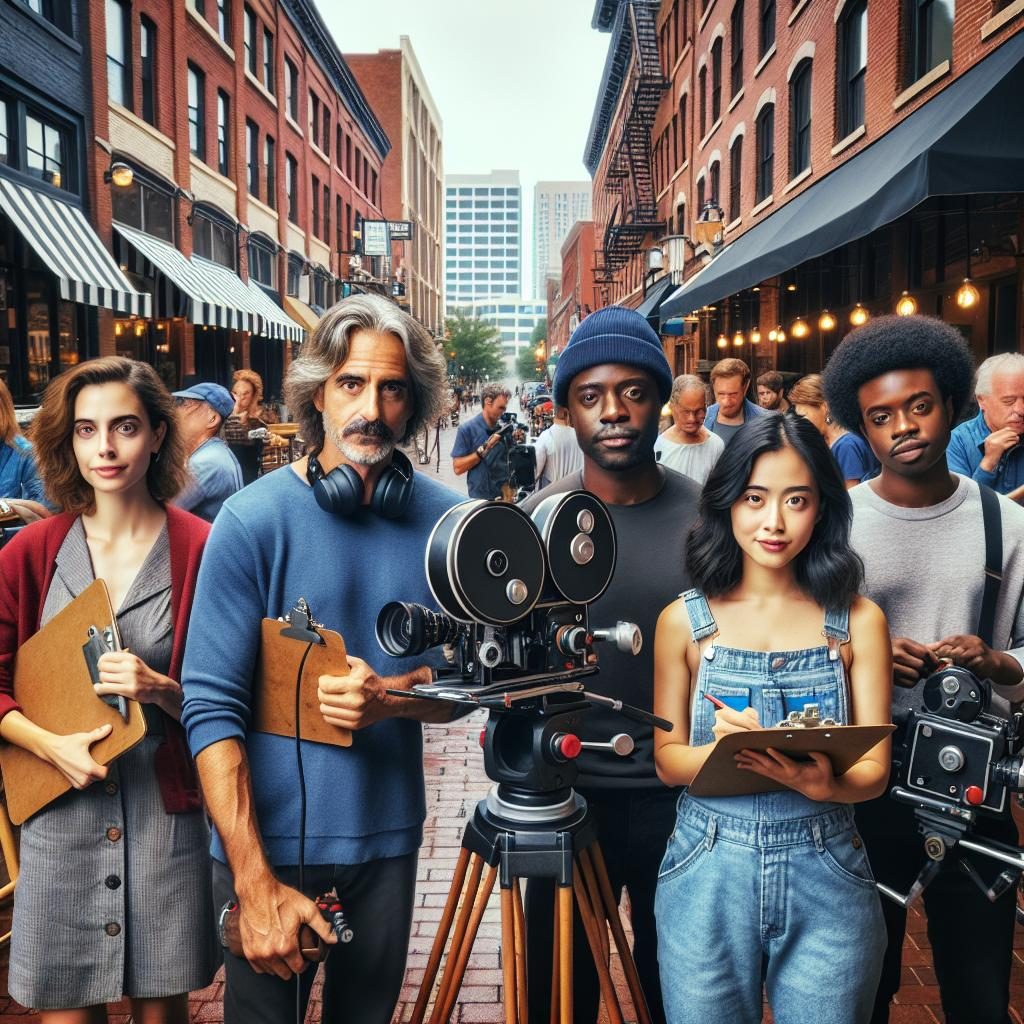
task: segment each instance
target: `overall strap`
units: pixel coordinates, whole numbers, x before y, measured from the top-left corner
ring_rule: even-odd
[[[826,639],[829,651],[829,659],[835,661],[839,656],[839,648],[850,641],[849,624],[849,607],[841,609],[826,609],[822,634]]]
[[[985,542],[985,581],[977,634],[989,647],[993,645],[996,605],[1001,587],[1003,567],[1003,545],[1001,515],[998,497],[994,491],[984,485],[979,485],[982,507]]]
[[[719,631],[705,596],[701,590],[695,588],[684,592],[679,596],[683,599],[685,608],[690,623],[692,639],[696,643],[701,654],[709,658],[713,656],[713,649],[709,642]]]

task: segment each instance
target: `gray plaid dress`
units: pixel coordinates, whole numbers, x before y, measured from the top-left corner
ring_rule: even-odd
[[[16,889],[9,975],[10,994],[23,1005],[39,1009],[78,1008],[133,997],[166,997],[209,985],[218,961],[213,922],[208,828],[203,812],[170,815],[164,812],[153,761],[162,733],[162,712],[144,705],[150,728],[146,740],[112,764],[106,780],[62,797],[26,821],[21,830],[21,874]],[[166,526],[131,586],[116,617],[123,642],[157,672],[168,672],[172,647],[170,555]],[[69,531],[56,559],[56,570],[43,606],[44,625],[95,579],[81,519]]]

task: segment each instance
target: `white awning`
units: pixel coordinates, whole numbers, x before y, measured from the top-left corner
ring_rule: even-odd
[[[305,340],[305,331],[262,289],[258,283],[250,279],[248,286],[263,323],[263,329],[258,333],[275,340],[301,342]]]
[[[123,315],[149,317],[151,313],[151,297],[133,288],[78,207],[23,184],[18,183],[0,175],[0,211],[10,218],[21,235],[39,257],[59,279],[61,297],[66,300],[106,308]]]

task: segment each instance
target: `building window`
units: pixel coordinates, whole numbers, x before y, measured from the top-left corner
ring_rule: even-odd
[[[840,20],[838,27],[838,97],[839,137],[844,138],[864,123],[864,88],[867,58],[867,0],[852,0]]]
[[[289,296],[294,297],[299,297],[300,284],[303,266],[303,261],[300,257],[289,254],[287,264],[287,272],[286,291]]]
[[[119,0],[106,0],[107,76],[108,96],[111,101],[130,108],[131,104],[130,28],[128,5]]]
[[[248,192],[255,197],[259,197],[259,130],[257,125],[249,119],[246,119],[247,182]]]
[[[774,104],[767,104],[758,115],[756,125],[757,159],[756,190],[756,202],[761,202],[773,193],[774,151]]]
[[[231,24],[231,15],[230,0],[217,0],[217,20],[218,34],[221,40],[230,46]]]
[[[293,122],[298,123],[298,67],[286,56],[285,61],[286,112]]]
[[[244,11],[244,38],[245,66],[254,77],[257,75],[258,20],[256,14],[249,6],[245,4]]]
[[[72,35],[71,6],[69,0],[21,0],[27,7],[68,35]]]
[[[205,0],[193,0],[194,9],[200,16],[205,17],[206,11]]]
[[[320,101],[317,94],[310,90],[309,95],[309,122],[308,126],[311,143],[319,148],[320,105]]]
[[[955,4],[954,0],[907,0],[906,5],[908,51],[906,56],[907,72],[907,84],[916,81],[942,62],[952,58],[952,38]]]
[[[336,235],[335,246],[339,253],[345,250],[345,239],[343,233],[343,203],[341,195],[339,193],[335,198],[335,231]]]
[[[329,184],[324,184],[323,189],[323,231],[321,237],[329,246],[330,238],[330,189]]]
[[[326,154],[330,160],[331,140],[331,116],[326,101],[322,109],[322,131],[321,136],[322,150]]]
[[[679,142],[680,166],[687,161],[686,141],[687,135],[687,96],[685,95],[680,98],[679,105]]]
[[[276,179],[275,140],[267,134],[264,139],[264,159],[266,198],[266,202],[269,207],[276,210]]]
[[[277,286],[276,279],[277,258],[273,243],[269,238],[251,237],[248,244],[249,275],[251,279],[268,288],[276,290]]]
[[[26,162],[25,170],[31,175],[58,188],[71,189],[67,168],[68,148],[67,132],[54,124],[43,120],[34,114],[28,113],[25,117],[25,140]]]
[[[716,161],[710,165],[709,172],[709,177],[710,201],[716,207],[720,207],[721,203],[720,198],[720,162]]]
[[[723,41],[720,36],[711,47],[711,117],[712,125],[718,122],[721,115],[722,54],[723,46]]]
[[[141,86],[141,117],[151,125],[156,126],[156,79],[157,75],[156,62],[157,47],[156,42],[156,24],[146,17],[140,16],[140,64]]]
[[[728,221],[732,222],[739,218],[741,214],[742,149],[743,138],[741,134],[734,141],[730,149],[730,165],[729,200]]]
[[[743,48],[744,4],[743,0],[736,0],[731,17],[731,96],[735,97],[743,89]]]
[[[290,154],[286,154],[286,177],[287,211],[288,218],[293,224],[298,222],[298,204],[297,189],[298,167],[296,159]]]
[[[264,27],[263,34],[263,84],[266,90],[271,94],[275,94],[274,69],[274,61],[273,57],[274,49],[274,40],[272,32],[268,29]]]
[[[170,186],[159,187],[143,179],[142,174],[136,170],[132,184],[126,187],[119,187],[111,190],[112,214],[115,221],[137,228],[153,236],[174,244],[173,194]]]
[[[775,44],[776,22],[776,5],[775,0],[760,0],[759,35],[759,57],[763,58]]]
[[[230,172],[230,97],[222,90],[218,90],[217,125],[217,169],[223,175],[227,176]]]
[[[237,271],[237,237],[235,227],[205,215],[197,210],[193,217],[193,250],[195,254]]]
[[[798,66],[790,82],[790,175],[791,179],[810,167],[811,110],[811,81],[812,61],[808,58]]]
[[[320,183],[318,177],[314,175],[312,178],[312,207],[311,230],[312,234],[317,238],[321,237],[320,230]]]
[[[345,142],[345,159],[344,170],[350,180],[353,178],[352,167],[352,141],[351,136],[346,135]]]
[[[700,68],[698,79],[699,121],[701,139],[705,136],[707,125],[706,117],[707,103],[707,68],[706,65]]]
[[[7,101],[0,97],[0,164],[6,165],[10,163],[10,129],[8,119],[9,114]]]
[[[371,200],[374,204],[378,203],[377,189],[378,183],[377,171],[371,169],[370,196]]]
[[[314,271],[312,278],[312,304],[323,309],[327,306],[327,288],[328,280],[327,275],[319,271]]]
[[[205,74],[190,63],[188,63],[188,114],[190,151],[201,160],[205,158]]]

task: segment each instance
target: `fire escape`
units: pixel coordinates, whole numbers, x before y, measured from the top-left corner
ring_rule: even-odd
[[[605,181],[605,189],[619,198],[606,227],[602,247],[597,254],[594,283],[610,284],[617,272],[642,250],[645,238],[650,234],[664,232],[665,222],[659,219],[652,166],[651,137],[654,120],[661,96],[669,84],[660,64],[655,19],[657,6],[638,0],[622,0],[623,31],[629,32],[632,42],[632,62],[621,134],[615,142]]]

